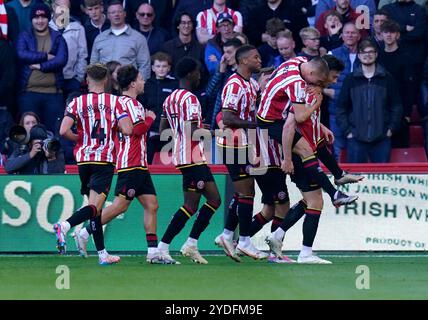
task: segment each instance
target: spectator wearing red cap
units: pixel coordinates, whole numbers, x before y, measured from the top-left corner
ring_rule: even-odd
[[[202,11],[198,13],[196,20],[197,20],[197,26],[196,31],[198,40],[201,44],[205,44],[211,39],[215,37],[218,32],[218,19],[220,14],[227,14],[231,17],[233,25],[233,31],[238,32],[242,32],[243,28],[243,21],[241,13],[226,7],[226,0],[214,0],[213,5],[211,8]]]
[[[233,17],[229,14],[225,12],[219,14],[216,23],[217,29],[217,35],[213,39],[209,40],[206,46],[205,53],[205,64],[207,68],[210,75],[214,74],[220,62],[223,52],[223,46],[226,41],[234,37],[234,22]]]

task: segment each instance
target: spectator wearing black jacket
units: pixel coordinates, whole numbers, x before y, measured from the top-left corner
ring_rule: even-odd
[[[402,101],[395,80],[385,68],[376,62],[377,58],[377,46],[369,40],[362,40],[358,47],[358,57],[362,64],[346,77],[336,105],[336,117],[337,123],[347,140],[347,161],[354,163],[374,162],[381,163],[389,162],[391,149],[391,135],[400,128],[400,122],[402,115]]]
[[[269,19],[276,17],[280,19],[285,23],[285,27],[291,31],[292,31],[293,35],[298,35],[301,29],[308,26],[308,23],[306,17],[299,8],[296,8],[292,2],[281,0],[266,0],[264,4],[255,8],[250,12],[249,19],[252,22],[246,26],[246,30],[244,31],[248,36],[252,45],[259,46],[268,39],[265,33],[264,34],[266,23]],[[297,51],[300,51],[302,44],[301,40],[296,37],[296,47]]]
[[[400,37],[400,28],[398,24],[391,20],[386,20],[381,26],[381,34],[384,44],[384,48],[379,51],[378,62],[385,67],[387,71],[391,73],[398,86],[403,105],[403,115],[400,128],[392,137],[392,148],[404,148],[409,147],[409,124],[412,111],[412,101],[416,101],[412,95],[414,84],[414,77],[415,71],[410,63],[411,57],[403,51],[398,42]]]
[[[183,12],[179,14],[174,22],[174,26],[178,32],[178,36],[166,42],[163,46],[161,51],[167,53],[171,56],[172,60],[172,73],[177,62],[182,58],[186,56],[189,56],[202,63],[203,63],[204,59],[204,49],[200,43],[198,42],[194,33],[195,27],[195,21],[189,13]]]
[[[401,0],[384,6],[382,9],[388,14],[389,18],[397,22],[400,26],[400,46],[404,52],[411,56],[415,70],[421,70],[423,66],[425,55],[426,29],[427,31],[428,21],[426,9],[412,0]],[[415,73],[415,88],[420,86],[420,73]],[[418,93],[414,93],[415,98]]]
[[[88,50],[88,62],[90,61],[90,57],[92,50],[93,44],[96,37],[104,31],[110,28],[110,21],[106,17],[104,13],[104,4],[103,0],[85,0],[84,3],[86,11],[88,18],[84,26],[87,44]]]
[[[144,94],[136,98],[143,104],[144,108],[152,111],[156,114],[156,118],[152,125],[148,134],[147,147],[147,159],[149,164],[151,164],[155,153],[161,150],[162,147],[167,141],[160,141],[159,128],[160,121],[163,108],[163,104],[167,96],[171,94],[174,90],[178,88],[178,82],[176,79],[169,75],[171,68],[171,58],[167,53],[159,52],[152,56],[152,75],[145,84]]]
[[[154,8],[151,4],[143,3],[138,8],[136,14],[137,22],[133,25],[134,29],[138,31],[146,38],[149,49],[150,54],[152,55],[161,50],[162,45],[168,40],[169,36],[168,32],[162,28],[154,25],[155,16],[156,16]]]
[[[136,24],[136,13],[141,4],[146,3],[150,3],[153,7],[156,13],[156,17],[154,23],[155,26],[161,27],[167,30],[170,26],[170,22],[172,18],[171,15],[173,11],[173,7],[172,0],[157,0],[153,1],[147,0],[126,0],[125,4],[125,8],[127,17],[127,23],[131,25]],[[193,3],[201,1],[199,0],[197,1],[193,1]]]

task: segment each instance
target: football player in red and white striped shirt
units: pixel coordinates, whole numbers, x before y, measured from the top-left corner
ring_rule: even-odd
[[[66,109],[65,115],[60,128],[60,134],[76,143],[74,151],[79,170],[79,174],[82,184],[81,193],[89,196],[89,205],[80,209],[64,222],[55,223],[54,228],[57,239],[57,246],[60,253],[65,253],[66,249],[65,234],[73,227],[89,219],[94,230],[93,237],[99,256],[99,264],[110,264],[120,262],[120,257],[109,255],[105,249],[101,221],[101,210],[109,191],[114,171],[114,165],[116,161],[114,142],[114,137],[119,129],[125,135],[131,135],[133,126],[126,112],[116,96],[104,93],[104,88],[108,81],[108,70],[106,66],[97,63],[87,66],[87,78],[89,93],[73,99]],[[71,127],[77,122],[77,134],[73,133]]]
[[[308,85],[317,86],[322,86],[326,81],[328,76],[329,70],[327,63],[320,57],[315,58],[309,61],[304,57],[299,57],[289,60],[280,65],[267,85],[262,97],[257,116],[260,127],[268,130],[269,136],[282,144],[284,158],[282,168],[287,173],[293,173],[293,164],[291,156],[291,145],[295,146],[300,137],[294,135],[294,130],[289,130],[290,134],[285,134],[285,122],[292,107],[294,110],[297,122],[302,122],[308,119],[313,112],[319,108],[319,103],[309,106],[306,91]],[[331,183],[326,175],[319,168],[317,159],[312,156],[313,152],[309,149],[310,156],[306,157],[306,151],[300,153],[298,144],[296,147],[296,153],[303,157],[303,165],[308,174],[328,193],[334,204],[343,204],[342,201],[348,201]],[[294,125],[294,120],[288,122]]]
[[[172,133],[173,143],[173,158],[175,166],[182,172],[183,180],[184,203],[174,215],[158,247],[162,260],[173,264],[177,263],[169,254],[169,245],[177,234],[181,231],[188,220],[198,211],[198,213],[189,237],[181,249],[182,255],[190,257],[192,261],[204,264],[209,263],[199,253],[197,243],[201,233],[206,229],[212,216],[220,205],[221,201],[217,187],[210,169],[206,163],[202,142],[199,137],[201,135],[211,140],[211,133],[207,130],[202,128],[201,107],[197,98],[191,91],[197,87],[200,81],[199,63],[191,57],[184,57],[177,64],[175,69],[179,80],[179,88],[172,92],[166,99],[163,106],[164,110],[159,129],[163,131],[169,127]],[[208,200],[198,210],[201,194]]]
[[[224,125],[223,136],[217,136],[217,144],[222,148],[218,151],[222,152],[223,162],[226,166],[234,186],[234,191],[238,194],[237,201],[237,208],[240,232],[239,242],[235,251],[232,245],[233,230],[224,229],[223,233],[216,238],[216,243],[224,248],[226,254],[234,260],[240,262],[239,251],[255,259],[265,259],[268,255],[258,250],[252,245],[250,237],[255,193],[254,186],[254,178],[251,174],[252,152],[253,142],[249,140],[248,129],[256,128],[257,124],[255,118],[256,105],[259,94],[259,87],[257,83],[252,77],[253,73],[259,72],[261,68],[261,57],[255,46],[245,45],[236,50],[235,56],[237,67],[236,73],[229,77],[222,91],[222,120]]]
[[[144,92],[144,81],[137,68],[131,65],[126,65],[118,69],[117,76],[117,80],[123,95],[119,99],[130,118],[134,127],[131,136],[117,135],[116,139],[117,157],[117,168],[118,176],[113,204],[103,209],[101,221],[103,225],[107,223],[123,212],[126,212],[132,200],[136,197],[144,209],[144,223],[148,248],[147,261],[151,263],[163,263],[158,256],[156,229],[158,203],[154,186],[149,172],[147,166],[147,160],[146,141],[147,133],[156,116],[152,111],[146,111],[141,104],[137,101],[136,97]],[[82,255],[87,255],[86,248],[89,235],[93,231],[90,225],[82,230],[76,236],[76,242]]]
[[[274,232],[281,224],[289,209],[289,199],[288,190],[286,184],[286,177],[284,173],[281,169],[282,149],[280,144],[276,141],[268,137],[267,132],[257,128],[257,134],[255,156],[254,170],[260,173],[255,175],[255,179],[262,193],[262,200],[263,206],[262,211],[253,216],[250,235],[251,237],[260,231],[265,224],[272,220],[271,232]],[[215,243],[224,248],[227,255],[237,261],[237,257],[233,255],[233,248],[230,240],[226,237],[234,233],[238,225],[238,221],[235,203],[239,197],[235,194],[230,204],[227,218],[225,222],[224,233],[216,237]],[[279,258],[273,256],[268,258],[271,262],[284,263],[295,262],[286,256]],[[216,118],[217,123],[220,129],[224,128],[221,111]]]
[[[322,188],[327,187],[335,205],[339,205],[354,202],[358,198],[354,196],[348,196],[335,189],[319,167],[318,159],[314,153],[317,143],[321,137],[321,130],[326,137],[333,138],[332,132],[319,123],[319,110],[322,100],[321,88],[307,88],[306,92],[305,103],[299,104],[292,104],[286,119],[282,136],[284,155],[284,167],[290,167],[291,178],[302,193],[304,204],[302,201],[291,209],[279,228],[266,239],[271,249],[278,257],[282,257],[282,242],[286,231],[305,215],[303,230],[303,245],[297,261],[301,263],[320,263],[324,264],[332,262],[320,258],[312,253],[312,246],[317,232],[318,224],[323,206],[322,193]],[[323,85],[329,81],[332,71],[328,71],[328,78]]]
[[[243,19],[241,13],[226,7],[226,0],[214,0],[213,7],[199,12],[196,18],[197,24],[196,31],[198,40],[201,44],[205,44],[207,42],[217,34],[217,20],[220,14],[224,13],[229,15],[233,18],[234,32],[242,32],[243,28]]]

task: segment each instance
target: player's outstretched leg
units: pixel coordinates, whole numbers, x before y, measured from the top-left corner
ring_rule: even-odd
[[[360,175],[355,175],[347,172],[341,169],[333,153],[328,146],[324,138],[317,144],[317,156],[323,164],[327,167],[334,177],[334,181],[336,185],[343,185],[351,183],[356,183],[361,181],[364,177]]]
[[[252,196],[239,195],[238,204],[238,212],[240,231],[240,235],[238,244],[236,248],[236,254],[246,255],[256,260],[265,259],[270,255],[257,249],[251,242],[251,227],[252,215],[254,203],[254,197]]]
[[[233,243],[233,236],[239,222],[237,212],[238,198],[238,194],[234,193],[233,197],[230,202],[228,208],[228,212],[225,221],[225,226],[223,232],[215,238],[215,244],[223,249],[227,256],[228,256],[237,262],[241,262],[241,258],[237,255],[235,251],[235,247]]]
[[[189,208],[183,205],[174,215],[167,228],[164,235],[158,245],[160,256],[162,260],[165,264],[180,264],[179,262],[172,258],[169,252],[169,246],[172,241],[178,233],[182,230],[189,219],[193,216],[195,212]]]
[[[312,248],[317,231],[322,209],[323,206],[322,193],[321,189],[302,193],[308,205],[305,211],[305,218],[303,224],[303,244],[301,252],[299,254],[297,261],[298,263],[307,264],[331,264],[331,262],[327,260],[323,259],[319,257],[313,253]]]
[[[274,256],[289,263],[291,262],[295,262],[294,260],[282,254],[283,241],[285,234],[305,213],[306,206],[305,202],[302,200],[298,202],[298,203],[291,207],[287,214],[282,221],[281,225],[271,232],[271,234],[267,236],[265,240]]]
[[[96,216],[97,214],[97,208],[91,204],[87,206],[83,207],[76,211],[70,218],[65,221],[55,223],[53,227],[56,238],[57,248],[60,254],[66,254],[66,235],[69,230],[73,227]]]
[[[207,227],[211,218],[216,211],[219,206],[219,202],[206,202],[199,210],[198,212],[196,221],[195,221],[191,231],[189,237],[180,250],[183,255],[188,257],[194,262],[201,264],[208,264],[208,261],[202,257],[198,250],[197,242],[201,234]]]
[[[93,231],[92,235],[99,258],[99,265],[105,266],[115,264],[120,262],[120,256],[110,255],[105,248],[104,243],[103,231],[102,227],[101,218],[101,213],[96,217],[91,219],[90,224]]]

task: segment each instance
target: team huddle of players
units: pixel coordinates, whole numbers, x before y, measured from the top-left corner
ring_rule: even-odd
[[[232,260],[240,262],[243,255],[278,263],[331,263],[311,253],[323,205],[322,190],[328,193],[334,206],[345,205],[356,201],[357,196],[349,196],[336,189],[319,166],[320,159],[334,176],[336,185],[358,182],[361,177],[344,172],[338,165],[329,147],[334,138],[332,132],[320,123],[320,107],[322,100],[322,88],[335,81],[344,67],[342,63],[332,56],[309,60],[300,56],[285,62],[270,75],[260,75],[258,82],[252,77],[261,71],[261,59],[256,47],[245,45],[236,51],[237,70],[227,81],[222,92],[222,110],[216,118],[220,130],[216,134],[216,142],[233,183],[234,195],[230,203],[223,232],[214,240]],[[197,215],[188,238],[181,248],[181,253],[197,263],[208,263],[198,250],[198,239],[221,203],[218,189],[205,157],[203,140],[193,137],[212,135],[202,124],[201,107],[196,95],[192,93],[199,84],[200,74],[198,62],[185,56],[177,65],[176,72],[181,87],[171,93],[164,102],[159,131],[170,130],[173,139],[172,158],[174,165],[182,172],[184,203],[174,214],[159,244],[156,236],[158,201],[146,161],[146,135],[155,117],[153,112],[145,110],[135,97],[144,91],[144,82],[134,66],[123,66],[118,70],[117,79],[122,92],[121,97],[103,92],[109,74],[107,68],[99,63],[87,67],[88,93],[75,98],[68,104],[59,134],[75,142],[75,155],[82,185],[81,192],[89,197],[88,205],[79,209],[69,219],[54,224],[58,251],[63,255],[66,251],[66,235],[70,229],[88,220],[88,225],[73,234],[79,253],[86,258],[88,238],[92,235],[101,265],[119,263],[120,257],[110,254],[105,250],[102,226],[127,209],[135,197],[144,208],[144,225],[148,247],[147,262],[163,264],[180,264],[169,254],[169,245],[193,215]],[[283,254],[282,249],[285,232],[303,216],[303,246],[296,262]],[[271,254],[255,249],[250,238],[271,220],[271,234],[266,238]],[[286,183],[286,174],[290,174],[292,180],[302,193],[302,200],[291,208]],[[118,174],[113,204],[103,208],[112,180],[115,164]],[[262,193],[263,211],[253,215],[256,181]],[[232,237],[239,225],[239,241],[235,244]],[[205,203],[200,207],[201,196],[205,197]],[[76,124],[77,134],[72,130]]]

